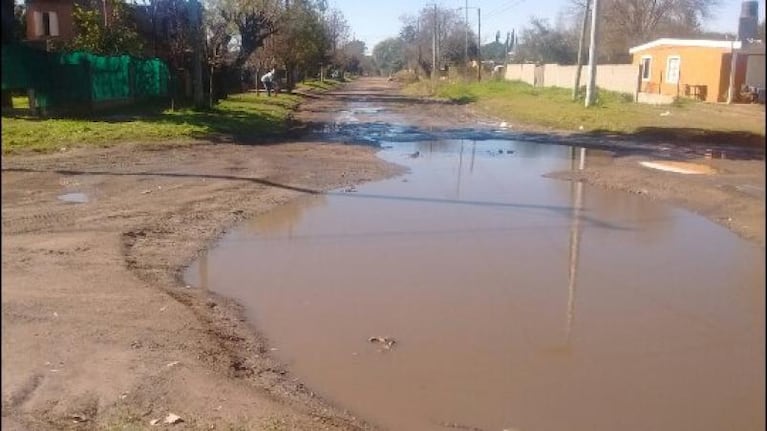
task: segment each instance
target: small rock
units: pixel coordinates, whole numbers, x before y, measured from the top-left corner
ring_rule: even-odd
[[[420,151],[417,151],[409,155],[409,157],[414,158],[418,158],[420,155]]]
[[[660,116],[664,117],[667,116],[671,115],[670,111],[666,111],[662,113],[660,113]]]
[[[390,337],[370,337],[368,340],[369,342],[374,343],[380,344],[385,348],[383,349],[389,350],[396,344],[396,340]]]
[[[167,364],[166,363],[166,367],[170,368],[174,366],[179,364],[181,362],[179,361],[175,361],[171,362]]]
[[[89,420],[87,416],[83,414],[74,414],[70,416],[72,419],[74,423],[79,423],[86,422]]]
[[[148,194],[152,192],[151,190],[145,190],[140,193],[142,194]]]
[[[169,424],[175,424],[183,422],[183,419],[179,416],[175,414],[171,413],[169,413],[164,420],[164,423]]]
[[[167,310],[167,306],[164,306],[158,311],[163,312]]]
[[[154,419],[149,422],[151,424],[149,425],[156,426],[160,421],[160,419]]]

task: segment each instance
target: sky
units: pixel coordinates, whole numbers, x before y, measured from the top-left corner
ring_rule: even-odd
[[[465,7],[466,0],[329,0],[330,5],[341,10],[349,23],[352,35],[365,42],[369,53],[375,45],[382,40],[397,35],[401,27],[400,17],[405,14],[414,15],[424,6],[435,4],[448,8]],[[482,15],[482,37],[483,43],[491,42],[498,30],[503,34],[514,29],[520,30],[529,23],[529,18],[534,15],[543,18],[547,18],[554,24],[558,13],[569,4],[569,0],[469,0],[469,8],[480,7]],[[736,33],[742,0],[720,0],[720,4],[713,12],[714,18],[703,23],[706,30]],[[469,21],[472,27],[476,29],[477,23],[477,9],[469,9]],[[765,0],[759,0],[759,16],[763,18],[765,14]]]

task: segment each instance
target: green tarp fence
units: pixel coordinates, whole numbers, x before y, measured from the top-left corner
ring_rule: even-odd
[[[55,53],[43,51],[19,44],[2,45],[2,91],[13,90],[34,89],[37,105],[41,107],[92,106],[93,102],[103,102],[133,100],[167,96],[169,85],[169,71],[165,63],[158,59],[140,59],[126,55],[120,56],[100,56],[85,52]]]

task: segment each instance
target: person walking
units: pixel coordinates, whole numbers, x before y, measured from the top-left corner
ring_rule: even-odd
[[[272,91],[275,71],[274,67],[272,70],[261,77],[261,80],[263,84],[267,91],[268,96],[270,97]]]

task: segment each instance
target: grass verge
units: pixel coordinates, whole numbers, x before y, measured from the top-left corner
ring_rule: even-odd
[[[741,134],[752,137],[765,137],[764,106],[756,105],[729,105],[702,103],[683,100],[672,105],[658,106],[633,103],[631,96],[603,90],[599,91],[596,105],[585,109],[582,99],[572,102],[570,89],[550,87],[538,88],[519,81],[443,82],[434,83],[421,81],[407,86],[404,91],[410,95],[439,97],[457,103],[470,103],[483,113],[517,125],[535,126],[564,131],[592,132],[620,134],[680,133],[684,135]]]
[[[229,96],[212,109],[205,111],[186,110],[172,111],[152,106],[138,106],[111,112],[105,112],[89,118],[55,118],[41,119],[33,117],[20,117],[2,116],[2,150],[4,154],[26,151],[46,152],[79,145],[108,146],[121,142],[153,142],[194,138],[201,139],[222,136],[242,141],[255,141],[284,133],[288,125],[287,121],[302,99],[298,94],[281,94],[275,97],[267,97],[263,94],[246,93]],[[314,84],[320,91],[330,87]]]

